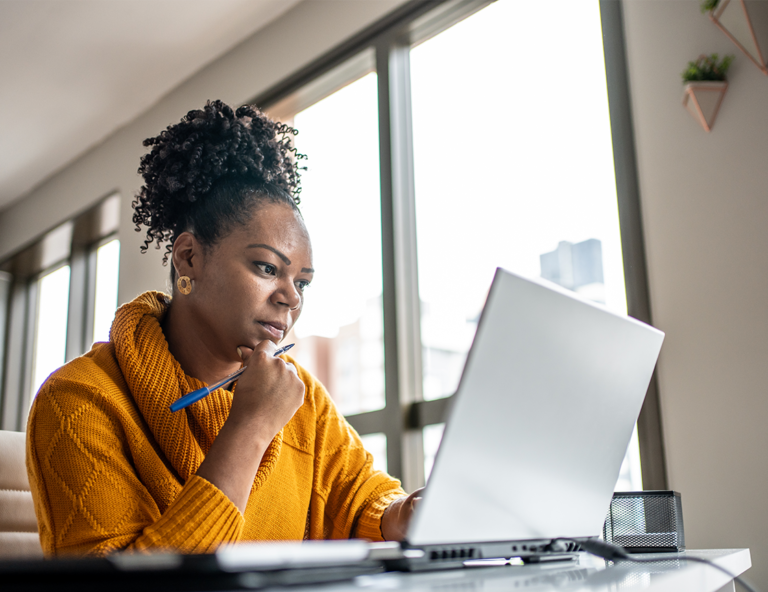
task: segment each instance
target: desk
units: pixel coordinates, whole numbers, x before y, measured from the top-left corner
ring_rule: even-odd
[[[678,554],[637,555],[640,557],[659,557],[659,563],[645,564],[622,563],[606,567],[606,561],[581,553],[578,561],[537,565],[490,567],[423,573],[389,573],[358,577],[354,581],[322,587],[323,592],[383,591],[486,592],[517,590],[553,591],[576,590],[587,592],[648,591],[659,592],[700,592],[733,591],[733,583],[721,572],[710,566],[682,561],[678,558],[687,555],[709,559],[738,576],[752,566],[749,549],[729,550],[696,550]],[[290,588],[294,592],[319,589],[315,587]]]
[[[325,592],[491,592],[512,590],[594,592],[642,591],[665,592],[734,592],[734,585],[725,574],[710,566],[680,560],[687,555],[711,560],[738,576],[752,566],[749,549],[692,551],[682,554],[658,554],[637,556],[657,560],[648,564],[620,563],[614,565],[586,554],[579,554],[576,560],[541,564],[482,567],[411,573],[393,572],[359,576],[354,579],[332,584],[280,587],[277,582],[306,581],[308,577],[318,577],[305,570],[290,572],[225,574],[208,568],[214,564],[196,561],[181,565],[173,560],[181,557],[169,555],[155,557],[161,561],[126,562],[121,571],[117,571],[113,561],[90,559],[59,564],[34,562],[30,565],[17,562],[8,563],[0,579],[0,589],[10,592],[48,592],[53,589],[71,592],[103,592],[107,590],[130,592],[184,592],[192,590],[225,590],[249,588],[263,589],[266,584],[272,592],[279,588],[293,592],[321,590]]]

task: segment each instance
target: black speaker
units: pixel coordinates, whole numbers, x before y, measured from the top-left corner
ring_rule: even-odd
[[[637,492],[615,492],[611,502],[603,529],[603,538],[607,542],[622,546],[630,553],[678,552],[685,550],[685,543],[681,497],[680,493],[673,491],[641,491]]]

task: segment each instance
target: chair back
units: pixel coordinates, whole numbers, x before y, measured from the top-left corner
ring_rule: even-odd
[[[42,557],[43,554],[38,535],[37,522],[25,464],[26,434],[21,432],[0,431],[0,559],[27,557]]]

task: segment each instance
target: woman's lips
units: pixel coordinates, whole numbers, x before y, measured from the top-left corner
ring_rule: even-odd
[[[275,323],[263,322],[259,321],[258,323],[272,336],[278,339],[282,339],[284,332],[286,328],[285,325]]]

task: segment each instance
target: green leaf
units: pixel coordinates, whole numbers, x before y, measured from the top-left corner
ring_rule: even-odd
[[[695,81],[723,81],[726,79],[725,75],[731,64],[734,58],[733,54],[725,56],[720,61],[717,52],[709,55],[702,54],[696,61],[691,61],[681,75],[684,82]]]

